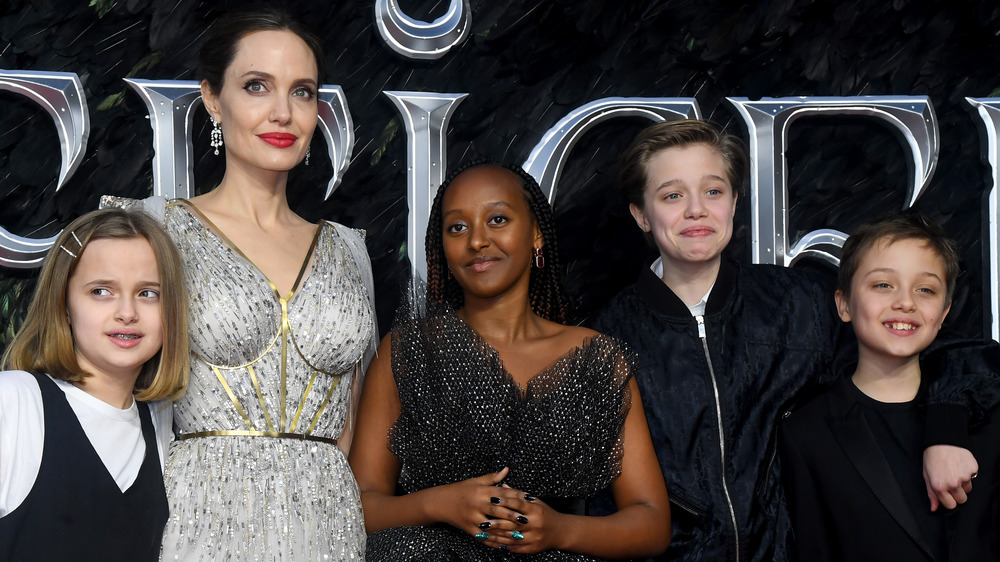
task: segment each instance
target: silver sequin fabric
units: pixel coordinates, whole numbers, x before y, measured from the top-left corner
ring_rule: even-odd
[[[506,484],[538,497],[589,498],[609,485],[621,472],[622,441],[621,432],[630,404],[628,384],[632,374],[627,351],[611,337],[596,335],[533,377],[523,391],[501,364],[499,356],[471,327],[451,312],[444,312],[428,318],[403,323],[392,331],[392,366],[403,410],[389,434],[389,448],[401,463],[400,486],[405,493],[476,477],[510,466]],[[426,527],[397,527],[369,535],[368,560],[374,562],[462,560],[467,561],[521,560],[526,557],[486,547],[469,534],[445,525]],[[593,560],[583,555],[550,550],[527,558],[534,560]]]
[[[191,383],[185,396],[174,405],[175,428],[181,436],[206,432],[240,430],[276,432],[337,439],[350,413],[351,389],[371,349],[375,327],[370,298],[370,269],[361,233],[326,221],[319,228],[310,265],[290,299],[280,298],[264,275],[185,203],[174,201],[158,212],[183,258],[190,298]],[[358,487],[341,449],[330,443],[287,438],[226,435],[181,439],[172,443],[164,475],[171,509],[162,545],[161,560],[364,560],[365,532]],[[128,202],[106,198],[103,205],[129,206]]]

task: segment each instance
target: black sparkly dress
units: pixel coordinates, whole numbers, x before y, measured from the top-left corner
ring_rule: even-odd
[[[598,334],[533,376],[523,392],[503,366],[496,351],[456,314],[449,312],[402,324],[393,330],[391,363],[402,408],[389,436],[389,448],[401,463],[399,485],[403,494],[476,477],[510,467],[507,485],[543,499],[553,506],[577,505],[605,488],[621,473],[622,427],[630,405],[628,383],[632,373],[627,353],[615,339]],[[444,525],[390,528],[368,536],[368,561],[488,561],[521,560],[526,557],[485,546],[471,535]],[[559,551],[548,551],[527,557],[533,560],[593,560],[587,556]]]

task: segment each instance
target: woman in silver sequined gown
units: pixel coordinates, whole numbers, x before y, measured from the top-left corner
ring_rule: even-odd
[[[317,38],[277,12],[240,12],[216,23],[201,55],[202,94],[207,111],[220,125],[228,165],[220,186],[189,201],[144,200],[141,207],[160,218],[182,254],[191,298],[191,385],[174,409],[176,436],[164,471],[171,510],[160,555],[163,560],[364,560],[365,538],[359,492],[344,453],[350,445],[352,401],[375,339],[370,266],[361,233],[331,222],[309,223],[292,213],[284,196],[288,171],[304,159],[317,121],[316,92],[321,55]]]
[[[665,485],[653,451],[628,353],[618,342],[585,328],[565,325],[566,301],[559,289],[558,260],[551,210],[534,180],[521,170],[478,162],[458,171],[440,189],[432,207],[427,236],[428,281],[426,311],[401,320],[383,342],[366,378],[356,436],[350,459],[363,494],[369,562],[519,560],[527,553],[535,560],[582,560],[637,557],[662,553],[669,541],[669,510]],[[583,516],[585,501],[609,485],[619,510],[608,518]]]

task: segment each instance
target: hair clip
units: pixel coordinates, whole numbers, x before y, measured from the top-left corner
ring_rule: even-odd
[[[82,250],[83,244],[75,233],[75,231],[71,231],[70,233],[74,240],[78,243],[79,247],[78,251]],[[71,256],[74,260],[77,258],[77,254],[75,254],[69,250],[63,245],[60,245],[60,249],[61,249]]]

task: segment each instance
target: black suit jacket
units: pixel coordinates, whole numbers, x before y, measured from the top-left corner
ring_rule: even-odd
[[[878,445],[854,396],[850,377],[843,377],[831,390],[813,399],[787,418],[780,429],[781,472],[793,522],[794,535],[792,553],[794,559],[812,562],[828,560],[859,561],[931,561],[935,559],[920,532],[887,460]],[[1000,560],[1000,497],[998,490],[1000,459],[1000,420],[992,419],[970,432],[971,448],[980,466],[980,475],[975,481],[968,502],[946,516],[950,560],[989,561]]]

